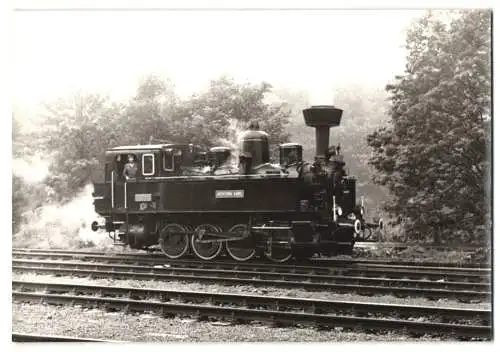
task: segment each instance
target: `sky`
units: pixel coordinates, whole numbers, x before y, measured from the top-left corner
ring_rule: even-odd
[[[14,105],[16,110],[26,113],[36,111],[38,104],[66,96],[74,91],[101,92],[117,99],[128,98],[134,91],[141,76],[150,73],[156,73],[172,79],[179,94],[185,96],[204,88],[210,80],[227,73],[239,81],[259,82],[264,80],[276,87],[307,92],[312,104],[333,104],[331,90],[351,85],[383,87],[396,75],[403,72],[405,60],[404,48],[406,31],[412,20],[424,14],[423,10],[316,10],[312,11],[16,11],[13,17],[13,53]]]

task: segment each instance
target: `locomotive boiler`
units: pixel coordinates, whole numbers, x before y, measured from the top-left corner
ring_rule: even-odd
[[[343,110],[331,106],[313,106],[303,111],[305,124],[316,129],[316,155],[313,162],[304,161],[302,157],[303,147],[297,143],[287,143],[279,145],[280,163],[271,163],[268,135],[259,129],[258,123],[251,123],[248,129],[241,137],[237,158],[229,148],[218,146],[205,150],[193,144],[160,144],[116,147],[106,151],[105,178],[100,182],[94,182],[94,204],[96,212],[104,218],[104,223],[93,222],[92,230],[105,229],[114,241],[140,250],[157,244],[168,258],[177,259],[191,253],[204,260],[212,260],[225,252],[237,261],[247,261],[256,256],[264,256],[275,262],[285,262],[292,258],[306,258],[317,255],[351,254],[357,235],[366,228],[382,228],[382,221],[371,223],[365,221],[363,204],[356,204],[356,179],[346,174],[340,147],[329,147],[330,128],[340,125]]]

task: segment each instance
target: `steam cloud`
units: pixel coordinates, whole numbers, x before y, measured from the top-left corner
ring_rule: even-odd
[[[241,122],[236,119],[230,118],[229,121],[228,132],[228,137],[219,139],[220,145],[230,148],[231,152],[230,163],[236,167],[239,162],[239,144],[242,135],[245,131],[244,127]]]
[[[98,218],[93,208],[93,185],[88,185],[69,202],[62,204],[48,204],[36,209],[26,209],[23,214],[20,229],[13,237],[13,246],[16,247],[73,249],[87,247],[97,247],[104,249],[112,247],[112,242],[105,233],[93,232],[90,228],[90,223]],[[43,188],[42,182],[48,176],[49,164],[38,157],[13,160],[13,175],[22,178],[25,183]],[[46,198],[42,201],[46,202],[49,198],[50,187],[46,186],[44,190]],[[35,195],[27,195],[33,197]]]
[[[13,174],[23,179],[27,183],[32,184],[41,182],[48,174],[48,170],[49,164],[45,161],[39,156],[34,156],[27,159],[12,159],[12,170]]]

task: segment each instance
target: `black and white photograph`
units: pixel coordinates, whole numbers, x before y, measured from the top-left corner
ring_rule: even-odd
[[[12,152],[12,236],[8,236],[6,257],[12,284],[6,310],[11,312],[9,337],[14,345],[69,342],[150,343],[188,346],[194,343],[324,343],[329,350],[340,343],[440,343],[493,345],[493,9],[488,7],[448,8],[351,8],[301,7],[221,6],[134,7],[133,3],[57,2],[13,1],[9,16],[9,63]]]

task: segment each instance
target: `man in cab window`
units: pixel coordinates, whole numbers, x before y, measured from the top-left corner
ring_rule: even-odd
[[[136,178],[136,176],[138,169],[137,163],[135,161],[135,157],[132,155],[128,155],[128,162],[125,166],[123,171],[123,175],[124,177],[127,181]]]

